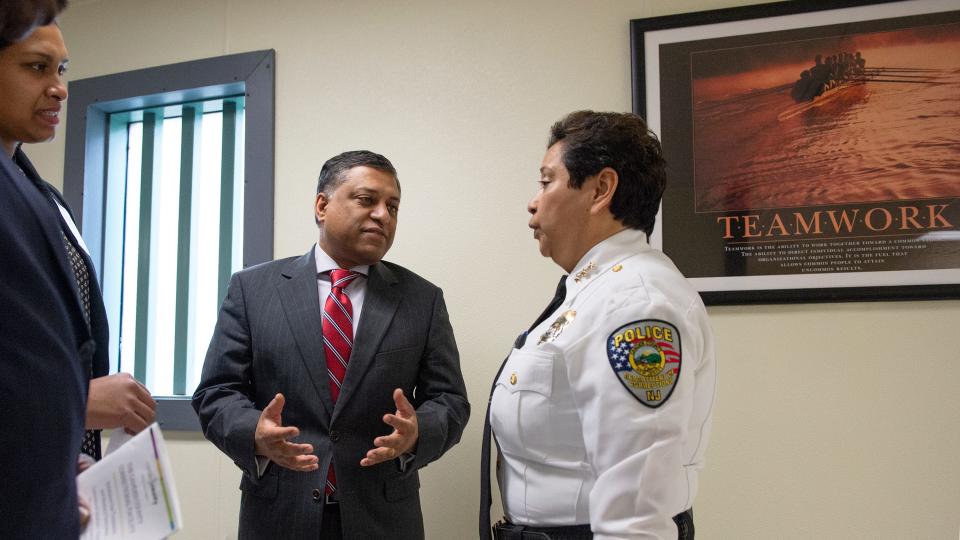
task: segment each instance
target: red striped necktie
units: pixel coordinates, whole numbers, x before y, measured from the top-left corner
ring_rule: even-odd
[[[344,290],[351,282],[362,274],[347,270],[338,269],[330,271],[331,289],[324,306],[322,317],[322,333],[331,397],[335,404],[338,399],[353,346],[353,313],[351,301]],[[328,496],[336,490],[336,480],[332,461],[327,476],[326,492]]]

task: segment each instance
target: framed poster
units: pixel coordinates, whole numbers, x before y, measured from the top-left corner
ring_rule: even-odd
[[[953,0],[870,1],[803,1],[783,2],[631,21],[634,108],[660,137],[668,164],[668,182],[652,243],[669,255],[710,304],[896,299],[960,298],[960,6]]]

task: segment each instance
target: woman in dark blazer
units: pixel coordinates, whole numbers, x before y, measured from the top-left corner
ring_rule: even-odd
[[[84,425],[87,379],[84,371],[93,358],[93,339],[85,320],[70,263],[65,252],[57,208],[12,159],[19,142],[38,142],[53,137],[59,106],[67,94],[58,72],[65,53],[59,31],[36,30],[17,43],[5,42],[0,51],[0,269],[0,408],[5,416],[0,428],[5,467],[4,480],[0,486],[0,538],[78,537],[79,521],[75,479],[78,453]],[[5,27],[16,20],[4,18],[4,37],[22,32]]]
[[[0,299],[0,408],[6,415],[1,429],[7,474],[0,490],[0,538],[77,537],[79,530],[75,477],[82,440],[83,451],[99,458],[99,434],[92,431],[84,437],[84,428],[122,427],[136,433],[154,420],[155,405],[147,390],[127,374],[108,375],[108,332],[106,315],[92,262],[60,193],[41,179],[19,145],[52,140],[68,93],[63,77],[68,56],[59,27],[49,21],[55,12],[39,6],[33,19],[42,24],[14,42],[8,36],[20,36],[23,23],[7,29],[6,24],[23,20],[21,11],[13,18],[5,5],[0,15],[4,25],[0,47]],[[15,7],[28,11],[29,1]]]

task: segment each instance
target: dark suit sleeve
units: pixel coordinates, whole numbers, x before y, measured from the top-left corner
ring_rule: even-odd
[[[424,466],[436,459],[458,442],[469,418],[470,408],[460,367],[458,352],[442,293],[437,288],[433,306],[432,317],[424,350],[413,403],[417,411],[419,434],[414,460],[407,468],[408,473]]]
[[[255,407],[251,374],[253,357],[242,282],[240,276],[235,274],[231,279],[205,359],[200,382],[193,396],[192,404],[198,415],[205,436],[254,479],[258,477],[255,459],[254,440],[256,427],[261,411]]]

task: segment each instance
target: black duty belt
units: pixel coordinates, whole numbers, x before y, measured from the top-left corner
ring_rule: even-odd
[[[582,525],[551,527],[541,527],[520,525],[501,521],[493,526],[493,539],[498,540],[591,540],[593,536],[590,525]]]
[[[493,526],[493,540],[592,540],[593,536],[590,525],[580,525],[553,527],[543,527],[519,525],[502,520]],[[672,518],[677,525],[679,540],[694,540],[694,533],[692,509],[689,509]]]

